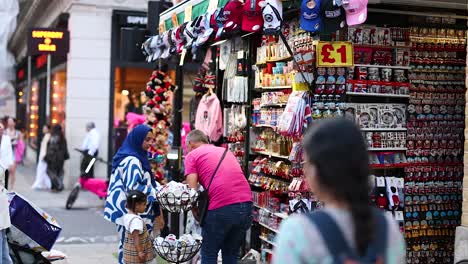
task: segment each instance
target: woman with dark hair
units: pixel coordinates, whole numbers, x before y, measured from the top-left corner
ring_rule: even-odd
[[[138,125],[128,134],[125,140],[113,158],[112,165],[112,173],[107,194],[107,199],[104,214],[104,218],[109,221],[116,224],[120,239],[119,248],[119,263],[123,264],[124,260],[123,247],[125,239],[125,226],[124,215],[129,212],[125,206],[126,194],[133,190],[139,191],[146,195],[148,199],[148,203],[143,213],[140,215],[148,231],[152,232],[155,219],[160,213],[160,209],[156,199],[156,194],[158,185],[152,173],[152,169],[148,157],[148,150],[155,140],[151,127],[144,125]]]
[[[52,191],[59,192],[63,190],[64,162],[69,159],[69,154],[66,140],[63,133],[61,125],[55,125],[52,129],[51,135],[49,141],[47,145],[47,149],[46,154],[44,159],[47,164],[47,173],[51,181],[51,187]]]
[[[324,209],[310,214],[303,214],[291,216],[282,223],[273,256],[273,263],[277,264],[318,263],[345,263],[349,261],[369,264],[374,263],[397,264],[405,262],[405,246],[403,238],[396,223],[391,216],[386,215],[369,205],[370,196],[368,154],[364,140],[358,127],[351,121],[344,119],[333,119],[320,121],[308,131],[303,140],[304,156],[304,172],[311,191],[325,205]]]

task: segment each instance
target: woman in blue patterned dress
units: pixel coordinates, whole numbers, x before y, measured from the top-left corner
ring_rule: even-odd
[[[144,221],[149,231],[152,232],[154,219],[160,214],[160,210],[156,200],[157,184],[152,174],[150,164],[148,160],[147,151],[154,141],[154,135],[150,127],[146,125],[139,125],[130,132],[122,145],[114,157],[112,163],[112,173],[110,181],[104,215],[105,219],[116,224],[120,236],[119,251],[119,263],[123,264],[123,254],[122,249],[125,233],[125,229],[123,225],[123,217],[127,212],[125,206],[126,194],[131,190],[137,190],[143,192],[148,198],[148,205],[144,214],[140,215]]]

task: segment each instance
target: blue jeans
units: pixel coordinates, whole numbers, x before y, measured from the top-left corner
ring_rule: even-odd
[[[218,251],[222,250],[222,256],[223,264],[236,264],[239,250],[246,236],[246,232],[250,227],[252,223],[252,202],[247,202],[243,203],[233,204],[217,209],[208,211],[202,231],[203,242],[201,249],[201,264],[217,264]]]
[[[4,230],[0,230],[0,263],[5,264],[11,264],[12,262],[12,261],[9,255],[9,249],[6,234],[6,229],[2,229]]]

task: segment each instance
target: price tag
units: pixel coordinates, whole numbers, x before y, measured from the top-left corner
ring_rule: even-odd
[[[178,27],[179,25],[177,15],[175,12],[172,14],[172,21],[173,27]]]
[[[385,182],[384,177],[376,177],[376,186],[379,187],[385,187]]]
[[[166,21],[162,21],[159,25],[159,33],[162,33],[166,31],[165,22]]]
[[[404,220],[403,213],[402,211],[396,211],[395,214],[395,220],[398,221],[402,221]]]
[[[319,42],[317,45],[317,66],[322,67],[353,67],[354,63],[353,47],[351,42]]]
[[[184,22],[188,22],[192,21],[192,5],[189,5],[185,7],[184,20]]]
[[[301,64],[303,61],[302,55],[303,54],[299,53],[295,55],[294,54],[294,58],[298,64]]]
[[[183,48],[181,54],[181,56],[179,66],[183,66],[185,58],[187,51],[185,48]]]
[[[397,178],[396,181],[397,188],[404,188],[404,180],[401,178]]]
[[[218,0],[210,0],[209,5],[207,11],[209,12],[213,12],[217,9],[218,5]]]

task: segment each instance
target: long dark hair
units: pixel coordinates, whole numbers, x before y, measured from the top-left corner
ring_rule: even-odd
[[[57,124],[55,125],[54,125],[52,129],[51,134],[52,137],[55,136],[59,138],[59,142],[62,144],[63,143],[65,143],[65,137],[63,133],[61,125]]]
[[[319,187],[327,192],[339,201],[344,202],[350,208],[354,227],[354,239],[356,243],[359,255],[364,255],[369,245],[373,240],[375,228],[372,210],[369,204],[369,170],[367,149],[362,135],[358,127],[351,121],[344,119],[330,119],[320,121],[308,131],[303,140],[303,146],[311,164],[315,165],[317,169],[317,180]]]
[[[140,191],[134,190],[128,192],[127,197],[126,204],[126,208],[130,210],[135,213],[136,208],[137,204],[144,203],[146,203],[147,199],[146,195]]]

